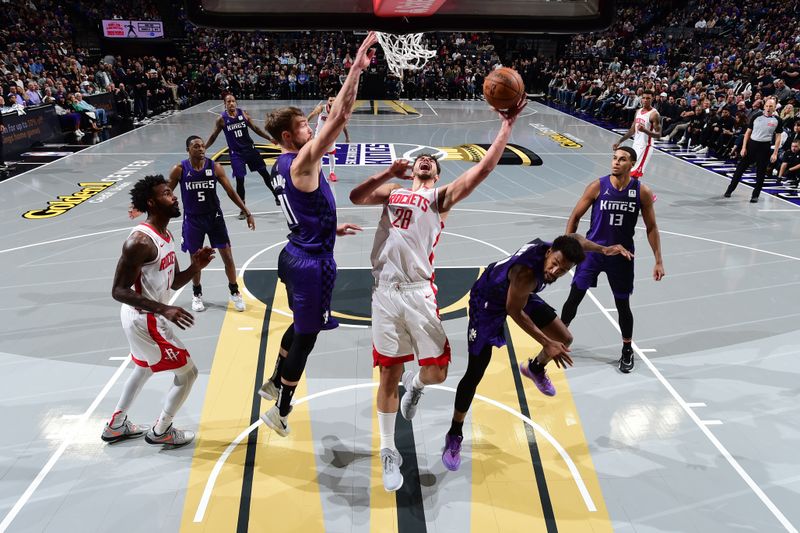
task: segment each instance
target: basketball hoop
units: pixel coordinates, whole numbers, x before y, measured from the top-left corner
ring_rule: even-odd
[[[402,35],[379,32],[377,32],[377,37],[380,44],[384,51],[389,68],[392,73],[402,80],[404,70],[417,70],[422,68],[427,62],[437,54],[436,50],[429,50],[421,43],[424,33],[415,33]]]

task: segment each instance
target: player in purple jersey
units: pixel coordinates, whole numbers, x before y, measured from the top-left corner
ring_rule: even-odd
[[[260,174],[268,188],[275,194],[270,181],[270,176],[262,156],[256,148],[249,133],[249,129],[271,142],[275,142],[265,131],[254,123],[246,111],[238,108],[236,99],[233,94],[229,93],[224,96],[224,103],[225,109],[216,120],[214,129],[205,144],[206,148],[210,147],[215,141],[220,132],[223,132],[228,145],[233,177],[236,181],[236,191],[243,202],[245,198],[245,189],[244,184],[247,168]],[[246,219],[245,211],[241,210],[239,219]],[[276,205],[279,205],[276,197]]]
[[[231,200],[246,213],[247,226],[252,230],[256,229],[254,220],[244,203],[232,187],[221,165],[205,157],[205,145],[199,136],[194,135],[186,138],[186,147],[190,157],[174,167],[169,176],[169,187],[174,190],[180,184],[184,215],[181,250],[193,254],[203,246],[207,234],[211,247],[218,249],[222,258],[230,292],[230,299],[237,311],[244,311],[245,307],[236,279],[236,269],[232,254],[231,245],[216,189],[217,182],[221,185]],[[202,298],[201,274],[199,270],[193,277],[193,289],[192,310],[199,312],[204,311],[205,307]]]
[[[660,281],[664,275],[659,234],[656,222],[654,206],[655,196],[649,188],[638,180],[631,180],[631,169],[636,161],[636,153],[631,147],[620,147],[613,153],[611,174],[598,179],[589,184],[570,215],[566,228],[567,232],[576,232],[581,218],[591,206],[592,210],[588,239],[603,245],[620,244],[630,251],[634,251],[633,235],[640,211],[645,224],[647,237],[655,258],[653,280]],[[633,370],[634,362],[632,345],[633,317],[629,302],[634,286],[634,270],[633,261],[624,261],[619,258],[589,254],[584,262],[576,268],[570,294],[562,309],[561,319],[568,326],[576,315],[578,307],[590,287],[596,287],[599,274],[605,271],[615,300],[623,344],[619,367],[624,374]]]
[[[493,348],[506,345],[506,318],[511,317],[522,329],[543,347],[536,357],[519,364],[520,372],[532,380],[543,394],[553,396],[556,392],[544,369],[550,359],[563,368],[572,365],[569,346],[573,340],[570,332],[551,307],[537,294],[584,260],[585,252],[595,252],[608,256],[618,255],[630,260],[631,254],[620,245],[601,246],[577,234],[560,236],[551,243],[536,239],[526,244],[513,255],[488,266],[470,289],[468,337],[468,367],[458,385],[454,403],[454,412],[450,430],[446,436],[442,459],[445,466],[452,471],[459,469],[463,423],[479,384],[490,361]]]
[[[269,114],[266,127],[283,151],[272,170],[272,182],[279,199],[290,229],[289,242],[279,256],[278,275],[286,286],[290,307],[293,312],[293,323],[284,333],[273,376],[260,388],[259,395],[268,400],[276,399],[276,404],[261,416],[262,420],[282,437],[289,434],[287,417],[291,409],[291,400],[320,330],[336,328],[337,322],[330,317],[330,300],[336,277],[336,263],[332,257],[336,236],[350,235],[362,229],[354,224],[337,224],[335,200],[321,168],[322,155],[341,132],[351,116],[361,72],[369,66],[375,51],[369,48],[377,42],[376,33],[370,32],[362,43],[323,128],[314,136],[304,113],[296,107],[283,108]]]

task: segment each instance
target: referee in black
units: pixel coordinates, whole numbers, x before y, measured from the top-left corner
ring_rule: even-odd
[[[732,179],[723,197],[729,198],[739,183],[746,169],[754,163],[756,168],[756,185],[752,192],[751,203],[757,203],[764,182],[767,166],[770,161],[774,163],[777,159],[781,138],[775,139],[776,132],[779,136],[782,131],[782,121],[776,113],[776,101],[772,98],[768,98],[765,102],[763,112],[758,112],[753,115],[746,131],[741,152],[741,159],[737,166]],[[774,141],[774,150],[770,157],[770,147]]]

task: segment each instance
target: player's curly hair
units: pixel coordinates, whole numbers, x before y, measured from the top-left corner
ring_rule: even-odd
[[[297,107],[290,106],[278,109],[268,114],[266,121],[266,128],[272,138],[280,143],[282,140],[282,132],[287,131],[292,132],[293,121],[295,117],[305,117],[305,114]]]
[[[577,265],[585,259],[585,253],[579,241],[575,238],[569,235],[562,235],[555,239],[551,248],[554,251],[561,251],[563,256],[572,263]]]
[[[133,207],[142,212],[148,212],[148,200],[154,197],[154,188],[159,185],[164,184],[168,184],[163,175],[148,175],[136,182],[130,192],[131,199]]]

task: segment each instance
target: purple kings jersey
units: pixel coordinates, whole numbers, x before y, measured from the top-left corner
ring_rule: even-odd
[[[513,255],[495,263],[489,265],[472,287],[471,293],[472,297],[478,297],[485,303],[481,311],[491,314],[501,313],[505,317],[507,295],[510,284],[508,274],[512,267],[519,264],[532,269],[538,282],[532,293],[542,292],[546,284],[544,277],[544,266],[545,256],[552,243],[535,239],[522,247]]]
[[[180,186],[183,211],[188,215],[195,215],[215,213],[220,209],[219,199],[216,191],[217,179],[214,173],[214,162],[208,158],[204,158],[204,163],[201,170],[195,170],[192,166],[189,158],[181,162],[182,174],[179,182]]]
[[[592,206],[590,226],[586,236],[591,241],[606,246],[620,244],[630,251],[634,251],[633,237],[641,205],[640,196],[640,181],[636,179],[631,179],[627,187],[620,191],[613,186],[610,176],[599,177],[600,191]]]
[[[278,158],[272,169],[272,183],[291,232],[288,237],[291,244],[308,254],[324,254],[333,252],[336,237],[337,219],[335,200],[329,185],[321,170],[318,189],[309,193],[300,191],[293,186],[290,168],[298,153],[283,153]]]
[[[230,151],[234,153],[244,153],[254,151],[254,143],[249,133],[249,124],[241,109],[237,108],[235,116],[231,117],[226,110],[220,113],[224,123],[223,128],[224,134]]]

